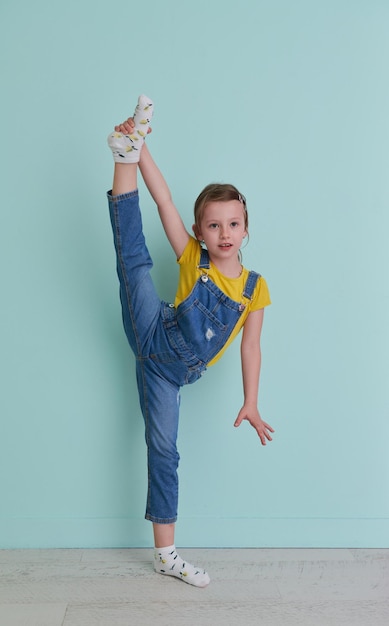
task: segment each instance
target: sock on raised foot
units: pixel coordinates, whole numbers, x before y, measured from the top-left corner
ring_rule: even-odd
[[[210,581],[209,575],[204,570],[185,561],[178,555],[174,545],[163,548],[155,548],[154,555],[154,568],[156,572],[165,575],[174,576],[188,583],[198,587],[204,587],[208,585]]]
[[[154,105],[151,99],[144,95],[140,95],[136,106],[133,118],[134,118],[135,126],[131,135],[125,135],[119,132],[113,132],[108,135],[108,144],[112,151],[115,162],[130,163],[138,163],[140,156],[140,152],[144,142],[152,118]]]

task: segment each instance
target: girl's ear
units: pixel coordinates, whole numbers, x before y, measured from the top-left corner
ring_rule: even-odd
[[[197,240],[198,239],[200,241],[202,240],[202,236],[200,231],[197,225],[195,224],[193,224],[192,227],[193,232]]]

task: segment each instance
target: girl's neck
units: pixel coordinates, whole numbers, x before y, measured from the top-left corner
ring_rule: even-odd
[[[218,271],[228,278],[239,278],[243,271],[243,266],[240,262],[238,258],[234,259],[229,259],[224,261],[222,260],[216,260],[216,263],[211,257],[210,259],[211,263],[218,269]]]

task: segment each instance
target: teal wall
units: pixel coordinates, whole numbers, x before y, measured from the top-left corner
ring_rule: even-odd
[[[266,276],[274,302],[265,315],[260,407],[264,419],[276,427],[274,442],[263,449],[250,425],[232,426],[242,402],[238,341],[198,384],[183,390],[180,433],[181,495],[177,544],[192,546],[389,546],[388,292],[389,166],[389,3],[384,0],[196,0],[152,0],[148,2],[73,0],[3,0],[0,7],[1,111],[1,174],[3,193],[0,236],[1,271],[0,536],[1,547],[102,546],[151,546],[151,526],[143,519],[146,483],[145,447],[134,379],[134,364],[122,331],[114,257],[105,194],[111,183],[112,159],[104,141],[113,124],[131,113],[139,92],[153,97],[156,112],[149,144],[166,177],[188,228],[192,225],[192,202],[205,183],[218,180],[236,183],[248,197],[251,227],[243,262]],[[161,297],[173,298],[178,270],[150,200],[142,186],[145,230],[155,262],[154,275]]]

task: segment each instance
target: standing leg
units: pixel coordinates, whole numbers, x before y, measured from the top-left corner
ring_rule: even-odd
[[[136,365],[137,379],[141,408],[145,423],[145,432],[148,455],[148,491],[146,513],[146,518],[157,525],[174,525],[177,518],[178,498],[178,477],[177,472],[179,461],[179,455],[176,447],[178,428],[180,396],[178,387],[165,379],[151,358],[149,359],[138,359]]]
[[[156,548],[162,548],[174,544],[175,538],[175,524],[163,524],[153,523],[154,544]]]
[[[146,518],[153,522],[155,543],[154,558],[154,568],[157,573],[174,576],[194,586],[203,587],[209,584],[210,579],[206,571],[183,560],[177,553],[174,542],[175,521],[177,517],[178,497],[178,479],[177,472],[179,457],[176,446],[180,403],[179,388],[164,379],[151,359],[139,359],[137,363],[138,388],[145,422],[148,453],[148,492]]]

